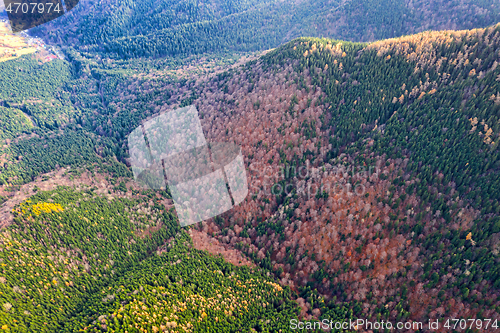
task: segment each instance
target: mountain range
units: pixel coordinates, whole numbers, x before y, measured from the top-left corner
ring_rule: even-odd
[[[0,63],[0,215],[2,226],[0,237],[0,328],[17,332],[142,332],[183,331],[194,332],[289,332],[292,319],[313,323],[324,319],[340,322],[359,319],[394,323],[438,321],[443,331],[449,331],[451,318],[491,319],[492,330],[500,319],[500,153],[500,28],[496,1],[341,2],[313,1],[292,2],[250,1],[213,3],[209,1],[144,2],[83,2],[70,14],[33,32],[62,47],[67,59],[43,63],[29,56]],[[126,136],[150,116],[188,105],[196,106],[208,142],[232,142],[242,147],[250,193],[242,204],[219,216],[184,229],[179,226],[170,190],[147,190],[133,182]],[[491,332],[485,327],[474,327],[479,332]]]

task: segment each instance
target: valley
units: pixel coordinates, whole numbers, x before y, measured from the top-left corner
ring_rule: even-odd
[[[308,1],[283,4],[271,1],[221,2],[164,1],[153,4],[107,0],[99,3],[84,1],[71,13],[32,32],[61,47],[64,57],[44,62],[29,53],[0,63],[0,329],[15,332],[291,332],[290,320],[343,322],[357,319],[398,322],[446,321],[450,317],[500,320],[500,152],[500,28],[496,3],[485,1],[395,2],[390,11],[378,1],[356,2]],[[133,179],[127,136],[149,116],[194,104],[207,142],[230,142],[242,148],[249,192],[244,201],[222,215],[181,229],[170,191],[141,188]],[[141,19],[147,14],[161,24],[156,31]],[[275,17],[283,17],[283,25],[269,25]],[[101,11],[105,19],[90,22]],[[267,22],[262,33],[256,27]]]

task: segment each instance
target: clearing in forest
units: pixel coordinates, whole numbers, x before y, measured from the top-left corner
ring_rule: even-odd
[[[13,34],[8,27],[6,22],[0,22],[0,62],[15,59],[23,55],[28,54],[35,53],[36,49],[29,46],[26,42],[26,38],[22,37],[23,36]]]

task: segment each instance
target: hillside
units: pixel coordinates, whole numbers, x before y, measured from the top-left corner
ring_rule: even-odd
[[[2,62],[14,59],[21,55],[34,53],[35,49],[27,45],[25,38],[11,34],[6,22],[0,22],[0,62]]]
[[[287,317],[293,317],[297,306],[288,299],[289,292],[258,271],[246,267],[237,268],[221,259],[192,248],[190,237],[175,224],[175,217],[149,193],[135,194],[133,199],[127,198],[124,192],[115,191],[111,197],[95,193],[95,188],[83,185],[75,189],[65,188],[42,192],[23,202],[14,209],[15,218],[12,226],[1,234],[1,277],[2,303],[1,318],[2,328],[15,332],[75,332],[81,329],[96,332],[106,328],[122,332],[140,327],[148,332],[178,327],[193,332],[220,328],[238,330],[263,325],[270,327],[283,327]]]
[[[500,25],[483,29],[429,32],[369,43],[355,43],[323,38],[298,38],[257,58],[194,56],[184,59],[117,59],[83,49],[67,49],[68,60],[41,64],[26,56],[0,64],[0,74],[13,79],[0,90],[2,121],[10,125],[2,133],[0,201],[10,220],[3,224],[0,256],[0,323],[13,331],[152,331],[180,330],[195,331],[290,331],[289,322],[292,318],[345,320],[356,319],[426,322],[430,319],[473,318],[500,320],[500,176],[499,142],[500,138]],[[133,184],[128,164],[127,135],[150,115],[191,104],[197,106],[207,141],[232,142],[242,147],[251,192],[243,203],[223,215],[185,230],[179,228],[169,191],[142,190]],[[239,268],[198,248],[238,259]],[[213,246],[200,245],[206,239]]]
[[[252,192],[245,203],[219,221],[205,223],[202,228],[259,259],[264,266],[274,268],[285,283],[295,286],[306,295],[309,288],[328,299],[361,301],[365,317],[424,321],[428,318],[480,316],[498,318],[499,302],[498,238],[500,230],[499,175],[499,60],[500,25],[484,30],[435,32],[378,42],[366,46],[321,39],[298,39],[267,55],[253,65],[204,86],[196,94],[202,97],[195,103],[204,115],[208,135],[212,141],[229,140],[243,146],[251,176]],[[315,298],[309,295],[307,310],[318,315]]]
[[[103,113],[82,119],[83,124],[98,123],[100,131],[121,140],[137,123],[137,119],[179,105],[195,104],[199,110],[206,135],[210,141],[231,141],[242,146],[247,163],[251,193],[243,204],[218,219],[201,224],[200,230],[242,250],[266,268],[273,269],[284,284],[288,284],[304,298],[299,300],[305,316],[328,316],[321,304],[333,299],[342,302],[356,301],[363,316],[425,321],[429,318],[470,317],[498,318],[499,304],[498,238],[500,230],[499,179],[499,59],[500,26],[468,31],[430,32],[368,44],[355,44],[325,39],[297,39],[246,65],[207,79],[167,84],[158,79],[109,78],[103,70],[99,79],[111,90],[122,91],[119,99],[110,95],[103,110],[113,110],[112,119]]]
[[[273,48],[300,36],[325,37],[361,42],[395,37],[433,29],[467,29],[487,26],[500,21],[500,3],[492,0],[460,0],[448,1],[438,0],[426,1],[420,0],[410,1],[350,0],[346,1],[330,0],[278,1],[271,0],[219,1],[164,0],[160,1],[108,0],[100,1],[84,0],[71,12],[54,22],[32,31],[42,35],[52,42],[72,46],[84,51],[103,52],[116,58],[196,54],[214,51],[253,51]]]

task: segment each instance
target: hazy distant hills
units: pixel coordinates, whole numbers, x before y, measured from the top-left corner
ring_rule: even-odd
[[[355,41],[371,41],[399,36],[434,29],[466,29],[490,25],[500,21],[500,3],[493,0],[473,0],[451,1],[438,0],[426,1],[421,0],[409,1],[351,0],[347,1],[327,0],[287,1],[260,0],[220,1],[166,0],[156,1],[112,0],[96,1],[90,0],[81,2],[77,8],[54,23],[50,23],[35,31],[46,35],[50,40],[72,45],[85,50],[106,51],[122,57],[174,55],[226,50],[235,51],[259,50],[275,47],[296,37],[307,36],[327,37]]]

